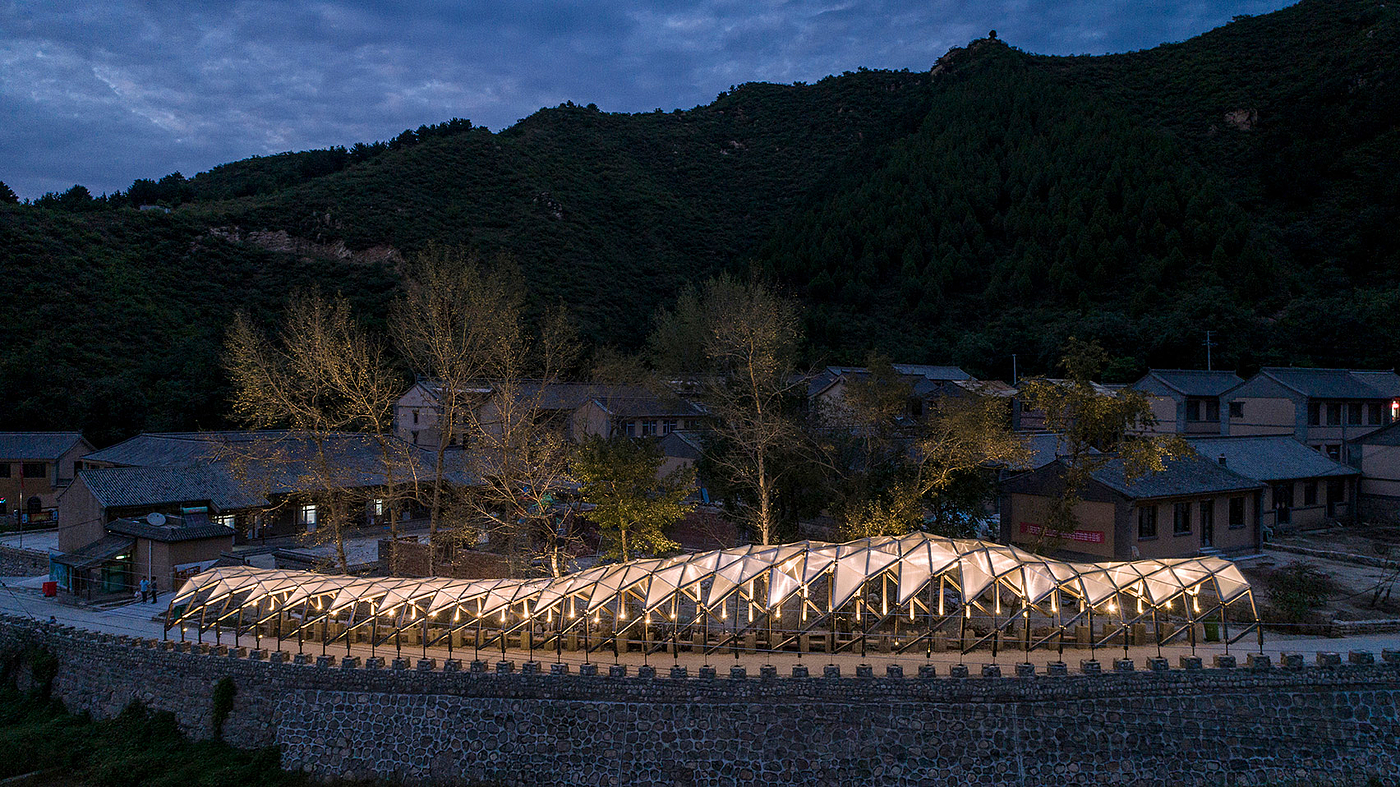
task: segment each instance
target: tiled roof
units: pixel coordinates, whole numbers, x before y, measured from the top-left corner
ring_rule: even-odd
[[[675,458],[698,460],[702,454],[702,446],[695,434],[681,431],[674,431],[661,438],[659,444],[664,456]]]
[[[1147,374],[1167,386],[1187,396],[1215,397],[1245,382],[1232,371],[1216,371],[1173,369],[1151,369]]]
[[[1264,367],[1261,373],[1311,398],[1334,399],[1374,399],[1400,396],[1400,376],[1391,371],[1375,370],[1317,369],[1284,367]]]
[[[13,460],[56,460],[75,445],[83,440],[81,432],[0,432],[0,459]]]
[[[76,569],[81,569],[104,562],[134,547],[134,539],[121,535],[108,534],[100,539],[68,553],[58,554],[51,553],[51,559],[55,562]]]
[[[1357,475],[1360,471],[1334,461],[1315,449],[1306,446],[1289,436],[1246,436],[1242,437],[1219,437],[1189,438],[1189,442],[1203,458],[1219,463],[1219,457],[1225,457],[1225,467],[1238,474],[1261,481],[1274,481],[1302,478]]]
[[[1257,489],[1263,486],[1260,482],[1236,473],[1212,460],[1196,455],[1166,460],[1164,470],[1145,474],[1127,482],[1124,464],[1121,458],[1116,457],[1092,473],[1092,477],[1100,483],[1132,499],[1159,498]]]
[[[600,408],[611,415],[619,417],[697,417],[703,414],[699,408],[689,402],[676,398],[664,398],[653,396],[639,397],[598,398],[593,400]]]
[[[78,475],[104,508],[157,505],[180,503],[209,503],[219,510],[228,510],[269,505],[267,498],[237,482],[223,463],[177,467],[118,467],[82,470]]]
[[[110,532],[167,543],[214,538],[232,538],[236,531],[231,527],[211,522],[204,514],[191,514],[184,517],[161,515],[158,520],[162,524],[154,524],[149,518],[129,519],[117,519],[107,524],[106,529]]]

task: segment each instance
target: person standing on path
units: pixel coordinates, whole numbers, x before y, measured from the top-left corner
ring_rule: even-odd
[[[158,596],[158,584],[156,579],[152,578],[149,585],[150,597],[150,603],[155,604]]]
[[[143,577],[139,583],[139,589],[142,603],[148,602],[150,587],[148,580]]]

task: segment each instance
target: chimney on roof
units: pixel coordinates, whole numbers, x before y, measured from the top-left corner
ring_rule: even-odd
[[[1227,466],[1227,459],[1225,454],[1221,453],[1218,457],[1218,464],[1222,466]]]

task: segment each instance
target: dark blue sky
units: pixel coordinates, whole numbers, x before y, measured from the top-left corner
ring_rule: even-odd
[[[254,155],[390,138],[404,129],[461,116],[498,131],[542,107],[570,100],[615,112],[684,108],[710,102],[719,91],[746,81],[812,81],[858,67],[927,70],[946,50],[996,29],[1003,40],[1028,51],[1051,54],[1121,52],[1185,39],[1229,21],[1235,14],[1267,12],[1291,4],[1284,0],[855,0],[820,2],[725,0],[615,2],[535,0],[508,2],[285,2],[252,1],[0,0],[0,178],[27,199],[82,183],[96,193],[127,188],[136,177],[159,177],[177,169],[188,176],[221,163]]]

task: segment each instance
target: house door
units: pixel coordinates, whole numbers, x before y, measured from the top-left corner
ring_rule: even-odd
[[[1200,518],[1201,526],[1200,531],[1201,545],[1204,547],[1213,547],[1213,527],[1214,501],[1205,501],[1200,504]]]

